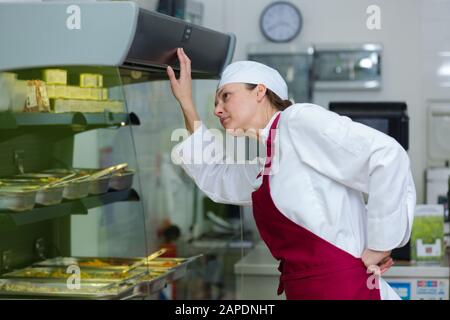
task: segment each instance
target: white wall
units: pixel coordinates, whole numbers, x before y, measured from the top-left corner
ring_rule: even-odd
[[[304,22],[302,33],[293,42],[299,44],[379,42],[384,45],[382,77],[384,85],[380,91],[372,92],[338,92],[316,93],[315,103],[326,107],[331,100],[363,100],[374,101],[385,100],[406,101],[410,118],[410,148],[409,152],[418,195],[418,203],[424,202],[424,172],[427,165],[426,118],[427,100],[434,98],[445,98],[450,100],[449,91],[436,83],[435,69],[450,59],[445,60],[438,58],[437,51],[450,50],[450,23],[447,19],[450,15],[450,0],[290,0],[302,10]],[[274,1],[264,0],[229,0],[225,1],[201,0],[205,6],[204,26],[225,32],[231,32],[237,35],[236,61],[246,59],[247,46],[251,43],[266,43],[259,29],[259,17],[265,6]],[[381,8],[381,30],[370,31],[366,27],[366,7],[375,4]]]
[[[423,80],[424,106],[428,106],[433,102],[444,102],[450,106],[450,23],[449,19],[450,15],[450,0],[423,0],[421,9],[422,13],[422,40],[421,49],[423,61],[422,69],[423,75]],[[443,166],[444,161],[433,161],[429,159],[428,166]],[[443,135],[450,136],[450,126]],[[446,141],[444,136],[442,141]],[[446,158],[450,158],[449,154]],[[446,150],[450,149],[450,145],[447,149]]]
[[[139,7],[149,10],[156,10],[157,5],[158,1],[159,0],[131,0],[139,5]]]

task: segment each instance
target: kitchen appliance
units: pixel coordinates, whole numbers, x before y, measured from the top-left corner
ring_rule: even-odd
[[[443,204],[447,203],[448,181],[450,177],[450,168],[446,167],[442,167],[438,168],[428,168],[426,171],[426,204]]]
[[[428,107],[427,128],[428,132],[427,137],[428,153],[428,157],[433,166],[440,167],[448,167],[450,159],[450,145],[447,138],[450,134],[450,102],[444,101],[431,101]]]
[[[409,118],[407,114],[407,105],[403,102],[378,102],[329,102],[329,110],[348,117],[354,121],[359,122],[378,130],[394,138],[405,150],[409,150]]]
[[[313,98],[312,81],[314,48],[311,46],[299,46],[293,43],[287,44],[271,44],[253,44],[248,46],[248,59],[265,64],[279,71],[281,75],[285,80],[288,86],[289,99],[299,103],[304,102],[311,102]]]
[[[314,90],[379,90],[381,86],[381,65],[382,45],[374,43],[368,43],[364,44],[315,44],[314,74]]]

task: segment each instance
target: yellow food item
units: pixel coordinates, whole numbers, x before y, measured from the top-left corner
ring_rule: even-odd
[[[108,96],[109,96],[108,90],[107,88],[103,88],[102,91],[102,99],[100,100],[108,100]]]
[[[59,180],[59,178],[53,177],[46,177],[44,178],[39,178],[39,181],[44,183],[48,183],[55,182]]]
[[[84,100],[90,98],[90,88],[83,88],[75,86],[68,86],[68,93],[66,97],[68,99]]]
[[[87,113],[94,112],[100,113],[106,111],[114,113],[120,113],[125,112],[125,107],[124,102],[120,101],[103,101],[87,100],[65,99],[54,99],[52,105],[52,109],[55,113],[74,112],[83,112]]]
[[[171,260],[169,261],[164,261],[152,260],[154,261],[149,261],[147,264],[148,266],[161,267],[169,268],[177,266],[179,263],[179,262]]]
[[[43,73],[43,77],[45,82],[50,85],[66,85],[67,83],[67,71],[62,69],[45,69]]]
[[[16,276],[22,277],[39,278],[49,278],[64,279],[70,277],[73,273],[67,273],[65,269],[61,269],[49,271],[27,269],[22,272],[17,273]],[[96,272],[94,271],[90,272],[84,271],[80,271],[80,278],[85,280],[90,279],[123,279],[129,276],[129,274],[123,273],[119,271],[110,271]]]
[[[111,265],[98,259],[96,259],[91,261],[79,262],[78,265],[81,266],[98,267],[112,266]]]
[[[57,98],[56,96],[56,92],[55,92],[56,90],[55,85],[47,85],[47,91],[48,97],[52,99],[53,98]]]
[[[103,76],[99,74],[82,73],[84,74],[80,74],[80,87],[85,88],[101,88],[103,85]]]
[[[89,99],[94,100],[102,100],[102,94],[103,96],[102,88],[90,88],[89,91]]]
[[[45,82],[38,80],[27,80],[27,97],[25,106],[23,112],[48,112],[50,109],[50,104],[46,86]]]
[[[61,86],[57,85],[59,86],[55,86],[55,97],[58,98],[67,98],[68,93],[67,92],[67,86]]]

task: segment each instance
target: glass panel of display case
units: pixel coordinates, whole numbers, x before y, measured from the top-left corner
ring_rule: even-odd
[[[129,111],[139,116],[140,125],[131,127],[136,149],[136,153],[142,186],[142,198],[146,217],[147,239],[150,251],[163,247],[169,249],[168,256],[183,257],[194,257],[201,255],[189,268],[189,272],[185,276],[169,286],[161,293],[160,298],[179,299],[218,299],[235,297],[234,265],[251,246],[256,235],[254,227],[250,218],[250,228],[242,223],[243,210],[239,207],[214,203],[201,192],[179,166],[175,165],[171,159],[171,150],[179,141],[172,141],[172,135],[175,130],[184,128],[184,121],[178,104],[172,95],[168,81],[154,81],[146,83],[130,84],[124,86],[125,95]],[[216,80],[194,80],[194,99],[202,119],[209,128],[221,128],[220,123],[214,115],[214,96],[217,85]],[[97,136],[99,148],[115,155],[123,154],[120,150],[127,145],[127,138],[124,131],[118,131],[114,138],[99,130]],[[226,227],[219,225],[216,221],[224,221]],[[247,212],[247,220],[251,216],[251,212]]]
[[[2,87],[7,98],[1,100],[4,108],[0,114],[0,147],[2,151],[0,163],[0,249],[2,256],[0,287],[0,295],[25,296],[98,298],[113,298],[133,296],[150,296],[164,287],[171,271],[166,266],[170,261],[160,261],[155,272],[143,258],[157,250],[145,226],[150,222],[145,214],[136,152],[131,125],[138,123],[137,117],[129,113],[118,69],[113,67],[83,67],[79,66],[18,70],[2,73],[0,77],[7,85]],[[158,278],[158,288],[153,287]]]

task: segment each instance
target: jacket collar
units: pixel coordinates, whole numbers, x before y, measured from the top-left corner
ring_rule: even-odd
[[[260,141],[264,144],[266,144],[268,136],[269,136],[270,129],[273,122],[278,115],[279,113],[280,115],[281,111],[277,111],[269,121],[267,125],[264,128],[260,130]]]

